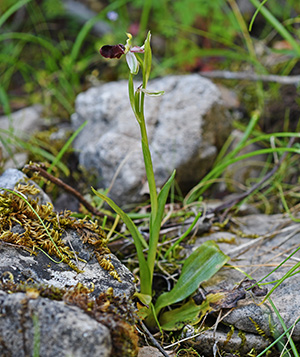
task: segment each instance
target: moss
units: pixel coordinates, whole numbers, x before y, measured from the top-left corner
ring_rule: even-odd
[[[88,294],[77,291],[68,291],[64,294],[63,299],[67,304],[75,305],[85,311],[90,316],[100,323],[106,326],[110,330],[112,341],[112,356],[124,356],[133,357],[137,355],[138,351],[138,336],[135,328],[136,318],[136,312],[131,302],[124,297],[117,297],[113,295],[113,289],[109,288],[105,293],[101,293],[98,297],[94,299],[90,298]]]
[[[233,325],[231,325],[230,328],[230,330],[227,334],[226,341],[225,339],[224,346],[226,346],[232,337],[233,333],[234,335],[234,330],[235,330]]]
[[[14,193],[10,191],[6,191],[0,195],[0,239],[4,242],[16,245],[26,250],[32,254],[36,254],[39,250],[44,251],[47,255],[56,257],[61,261],[67,264],[78,273],[81,272],[72,260],[81,260],[77,253],[64,243],[62,239],[62,234],[68,229],[72,229],[77,231],[83,243],[88,244],[93,247],[94,253],[101,267],[109,272],[116,279],[121,281],[112,263],[104,256],[111,253],[107,246],[107,238],[103,230],[98,225],[96,220],[95,222],[85,219],[77,219],[72,216],[72,212],[67,210],[59,213],[54,211],[51,203],[43,204],[39,204],[38,199],[30,198],[30,196],[35,196],[39,193],[39,189],[35,186],[30,184],[18,184]]]
[[[238,336],[240,337],[241,341],[241,343],[240,348],[242,349],[245,345],[247,340],[245,334],[245,332],[241,330],[238,331]]]

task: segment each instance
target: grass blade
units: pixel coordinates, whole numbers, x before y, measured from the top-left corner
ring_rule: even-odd
[[[20,8],[28,3],[33,0],[20,0],[9,8],[0,18],[0,28],[6,20]]]
[[[250,1],[261,13],[265,18],[280,35],[288,42],[289,42],[295,51],[297,55],[297,57],[300,57],[300,47],[293,37],[289,32],[274,16],[266,7],[262,6],[258,0],[250,0]]]
[[[87,124],[87,121],[85,121],[71,136],[64,145],[63,147],[56,156],[52,163],[48,169],[47,172],[50,173],[55,166],[59,163],[64,154],[67,150],[71,144],[74,140]]]
[[[148,248],[148,246],[140,232],[138,230],[136,226],[129,216],[119,207],[111,199],[92,188],[94,194],[99,197],[107,203],[121,218],[126,225],[132,236],[134,240],[135,245],[139,262],[140,271],[140,275],[141,293],[146,294],[151,296],[151,278],[149,268],[143,253],[143,248]]]
[[[185,199],[185,205],[193,202],[199,199],[199,198],[204,191],[210,187],[211,183],[203,184],[207,181],[217,178],[223,173],[224,169],[232,164],[245,159],[259,155],[272,154],[276,152],[281,153],[288,152],[298,154],[300,154],[300,150],[296,147],[280,147],[276,148],[268,148],[255,151],[237,157],[226,161],[224,159],[219,165],[214,168],[202,179],[200,183],[195,186],[188,194]]]
[[[275,305],[271,299],[269,298],[268,300],[272,307],[277,317],[278,318],[283,329],[286,334],[287,337],[290,345],[295,357],[299,357],[299,355],[296,347],[293,340],[292,339],[287,330],[287,328],[284,322],[284,321]]]

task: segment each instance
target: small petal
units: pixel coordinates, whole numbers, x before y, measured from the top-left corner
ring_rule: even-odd
[[[126,60],[129,67],[131,73],[135,75],[138,73],[139,68],[139,64],[136,57],[135,56],[132,52],[127,52],[126,56]]]
[[[130,52],[137,53],[144,53],[144,46],[140,47],[141,46],[135,46],[130,48]]]
[[[125,52],[125,48],[123,44],[120,44],[116,45],[112,45],[114,46],[108,45],[103,46],[100,50],[100,53],[103,57],[108,58],[120,58]]]

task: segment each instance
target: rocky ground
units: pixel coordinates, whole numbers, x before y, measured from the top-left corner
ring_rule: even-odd
[[[135,329],[136,317],[135,304],[131,300],[136,287],[133,273],[113,254],[106,249],[105,233],[88,222],[68,221],[68,215],[60,209],[71,209],[70,196],[61,196],[52,207],[50,198],[40,189],[38,204],[28,185],[34,185],[19,169],[30,159],[25,152],[8,153],[2,146],[2,154],[5,161],[4,173],[0,178],[1,195],[0,286],[0,356],[37,356],[85,356],[159,356],[163,353],[149,346],[141,348],[148,339]],[[297,273],[300,256],[297,251],[300,231],[300,224],[283,215],[264,215],[247,206],[243,217],[234,217],[223,226],[213,224],[209,215],[204,217],[193,230],[194,242],[182,243],[184,259],[205,240],[214,240],[231,259],[228,265],[201,287],[205,293],[222,289],[231,301],[230,307],[224,305],[215,309],[206,322],[213,327],[201,332],[198,326],[186,326],[177,338],[186,349],[193,348],[201,355],[213,357],[218,350],[224,355],[254,355],[265,349],[285,329],[272,304],[276,307],[287,329],[297,321],[300,302],[298,295],[299,278]],[[228,111],[236,104],[212,82],[197,75],[164,77],[149,83],[149,88],[167,91],[163,97],[148,99],[146,115],[157,183],[162,186],[173,169],[177,168],[177,180],[183,192],[187,192],[211,167],[220,149],[232,131],[232,116]],[[101,85],[79,95],[76,102],[76,111],[71,118],[72,128],[61,127],[57,137],[66,135],[69,130],[75,130],[87,119],[87,124],[73,143],[77,161],[84,171],[95,175],[98,189],[110,187],[109,195],[121,206],[143,201],[148,193],[140,149],[138,127],[130,110],[127,95],[127,83],[120,81]],[[3,190],[17,188],[50,222],[50,228],[57,230],[57,242],[65,251],[63,262],[56,264],[40,249],[53,248],[50,241],[40,246],[29,239],[40,229],[37,217],[26,212],[22,200]],[[6,131],[12,121],[16,130],[14,134],[25,141],[35,130],[39,131],[45,124],[40,105],[13,114],[11,118],[0,117],[0,127]],[[176,225],[167,235],[180,236],[189,225]],[[250,288],[255,282],[264,278],[263,283],[268,283],[260,292]],[[297,323],[290,332],[296,344],[300,339],[300,331]],[[275,284],[293,268],[293,274],[273,291]],[[165,355],[175,356],[178,344],[165,348]],[[296,252],[284,264],[280,265],[292,252]],[[61,259],[50,250],[50,256]],[[272,292],[269,299],[265,300],[267,292]],[[248,284],[245,290],[245,273]],[[242,289],[244,294],[236,296]],[[236,303],[232,309],[232,299]],[[41,209],[41,204],[48,208]]]

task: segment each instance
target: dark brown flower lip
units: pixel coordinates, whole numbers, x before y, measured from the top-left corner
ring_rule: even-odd
[[[120,58],[125,52],[125,47],[123,44],[119,44],[117,45],[106,45],[101,48],[100,51],[99,51],[102,56],[106,58]]]

